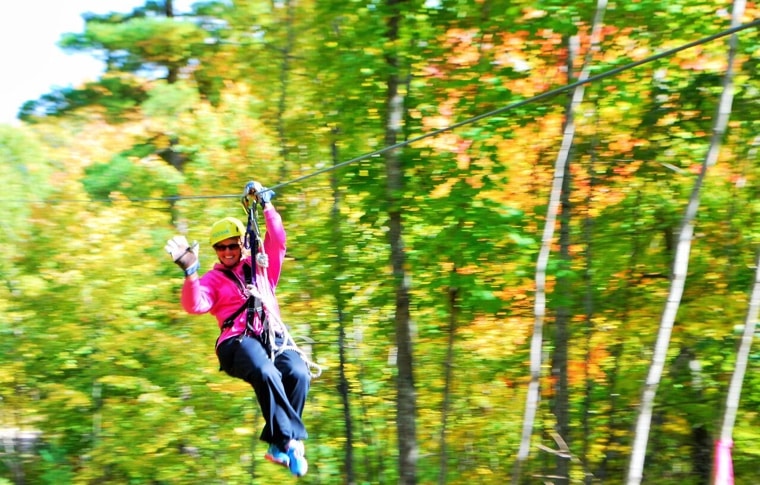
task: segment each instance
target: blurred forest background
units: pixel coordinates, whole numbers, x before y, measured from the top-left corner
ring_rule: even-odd
[[[325,371],[313,385],[306,412],[310,469],[303,484],[380,484],[625,483],[637,417],[671,287],[687,204],[700,186],[685,280],[652,410],[643,483],[707,484],[753,285],[760,232],[760,44],[756,27],[735,33],[735,52],[725,35],[659,58],[655,55],[722,32],[734,25],[760,18],[758,4],[717,0],[568,1],[430,0],[198,2],[188,14],[176,15],[170,0],[149,2],[132,12],[86,15],[86,31],[64,35],[59,46],[105,59],[108,68],[99,80],[49,93],[23,105],[20,126],[0,126],[0,174],[2,178],[0,249],[0,429],[0,484],[242,484],[292,480],[288,472],[264,461],[260,418],[251,388],[219,372],[213,349],[218,330],[211,316],[187,316],[178,303],[183,277],[162,248],[178,232],[201,242],[202,272],[216,260],[206,242],[211,222],[226,215],[245,217],[238,198],[249,179],[277,188],[275,202],[288,231],[289,255],[278,292],[285,319]],[[736,483],[757,483],[760,434],[760,351],[750,352],[733,434]],[[532,438],[527,458],[518,456],[525,429]],[[528,390],[539,381],[540,400],[532,401]],[[533,336],[540,337],[538,361],[530,348]],[[715,127],[720,112],[729,116],[725,128]],[[730,91],[728,113],[720,101]],[[551,249],[542,266],[541,247]],[[534,401],[535,419],[525,418]]]

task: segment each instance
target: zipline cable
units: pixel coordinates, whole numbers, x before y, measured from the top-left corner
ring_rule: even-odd
[[[592,83],[638,67],[689,49],[750,28],[760,26],[760,18],[751,22],[727,29],[719,32],[645,58],[575,82],[545,92],[526,99],[514,102],[507,105],[453,124],[374,151],[356,157],[304,175],[291,180],[268,187],[269,190],[275,190],[349,165],[360,161],[379,156],[386,153],[415,143],[424,139],[430,138],[505,112],[539,101],[553,97],[582,85]],[[162,201],[173,201],[203,199],[238,198],[240,194],[236,195],[225,195],[189,196],[176,196],[137,198],[126,198],[131,202]],[[60,199],[54,202],[115,202],[112,199],[70,200]],[[42,201],[4,200],[0,199],[0,202],[50,203],[54,201]]]
[[[732,28],[662,52],[646,58],[610,70],[537,95],[467,119],[451,125],[383,148],[378,150],[340,163],[271,187],[273,189],[300,182],[304,180],[342,167],[367,158],[376,157],[382,154],[461,127],[537,101],[547,99],[582,85],[591,83],[666,57],[670,56],[679,52],[755,26],[760,26],[760,18],[752,22]]]

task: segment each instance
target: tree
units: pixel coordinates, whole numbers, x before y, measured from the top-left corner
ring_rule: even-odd
[[[715,445],[715,466],[712,484],[717,485],[732,485],[734,479],[733,468],[731,460],[731,449],[733,445],[732,435],[740,400],[742,385],[747,367],[752,343],[755,334],[756,324],[760,310],[760,257],[756,265],[756,276],[751,292],[751,296],[743,331],[736,357],[736,365],[732,374],[730,384],[726,398],[724,413],[719,437]]]
[[[571,91],[571,95],[565,114],[562,142],[555,164],[555,173],[546,216],[541,248],[536,266],[536,285],[535,318],[531,343],[531,379],[527,396],[520,449],[513,472],[513,480],[515,484],[520,478],[522,464],[528,457],[534,421],[539,401],[539,386],[543,349],[543,325],[546,309],[546,274],[558,210],[562,202],[562,222],[561,248],[563,259],[567,260],[568,227],[570,191],[569,175],[570,153],[575,135],[575,112],[584,98],[584,85],[580,84]],[[557,313],[557,332],[553,365],[553,376],[557,379],[558,385],[554,410],[557,421],[557,431],[563,443],[569,443],[568,400],[567,378],[568,310],[565,303],[560,303]],[[591,42],[588,53],[583,61],[578,81],[583,82],[589,77],[593,52],[599,45],[603,18],[607,4],[606,0],[598,0],[591,30]],[[572,71],[578,41],[577,37],[568,37],[568,72]],[[569,480],[566,457],[558,457],[557,472],[560,481]]]
[[[723,90],[714,123],[712,136],[707,154],[704,159],[690,195],[678,234],[675,256],[672,269],[672,277],[666,303],[663,312],[650,368],[643,389],[640,407],[638,412],[631,458],[626,482],[633,485],[641,483],[643,473],[649,430],[656,393],[666,360],[670,338],[683,292],[688,268],[690,252],[694,229],[694,222],[699,207],[701,187],[708,168],[714,165],[717,161],[722,139],[730,117],[733,98],[733,86],[734,64],[736,53],[736,35],[730,37],[726,72],[723,81]],[[731,26],[738,26],[744,11],[744,0],[737,0],[733,5]]]
[[[385,152],[389,228],[388,232],[396,307],[394,321],[397,352],[397,374],[396,379],[397,391],[396,416],[399,459],[399,482],[408,485],[416,483],[417,440],[416,425],[416,399],[411,328],[409,277],[406,272],[403,236],[403,194],[404,184],[403,153],[400,148]],[[401,24],[404,17],[402,8],[407,4],[405,0],[386,0],[388,10],[386,38],[389,46],[385,55],[388,65],[388,75],[386,87],[385,146],[391,147],[398,143],[402,128],[401,122],[405,117],[404,96],[401,87],[404,83],[399,46]]]

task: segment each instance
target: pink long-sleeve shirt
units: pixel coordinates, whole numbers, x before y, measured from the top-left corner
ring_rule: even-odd
[[[223,273],[225,266],[218,262],[212,269],[199,278],[187,278],[182,288],[181,301],[183,307],[188,313],[195,314],[211,313],[216,318],[221,331],[217,346],[227,339],[239,336],[245,332],[247,311],[243,311],[236,317],[232,326],[222,329],[224,321],[240,308],[247,298],[240,287],[245,287],[244,265],[252,265],[252,256],[246,256],[233,268],[229,268],[239,281],[240,286]],[[280,312],[275,293],[286,251],[286,234],[279,214],[270,203],[264,210],[266,230],[263,243],[263,249],[269,260],[268,268],[262,268],[254,264],[256,268],[255,286],[260,294],[264,310],[269,316],[270,325],[280,321]],[[254,334],[260,335],[263,330],[263,325],[258,314],[255,313],[253,323]]]

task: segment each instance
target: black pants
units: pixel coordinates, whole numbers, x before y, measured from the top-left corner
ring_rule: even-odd
[[[227,374],[250,383],[254,390],[265,420],[265,426],[259,439],[268,443],[273,443],[282,447],[292,439],[304,440],[308,436],[301,418],[310,385],[310,372],[304,361],[295,351],[287,350],[275,358],[274,362],[269,358],[267,350],[259,339],[254,337],[245,337],[241,339],[235,338],[226,340],[218,347],[217,352],[221,367]]]

